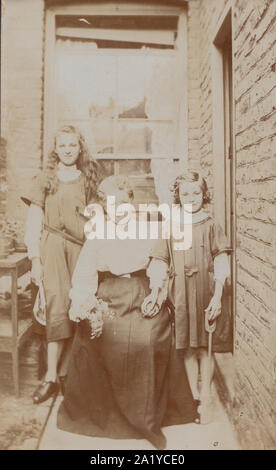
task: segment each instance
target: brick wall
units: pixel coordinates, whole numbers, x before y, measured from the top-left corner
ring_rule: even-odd
[[[235,364],[236,406],[232,412],[241,443],[244,448],[275,448],[276,349],[276,292],[275,269],[276,265],[275,244],[275,191],[276,169],[275,160],[276,98],[275,75],[276,67],[275,58],[276,4],[275,0],[233,0],[233,11],[234,107],[236,175],[236,213],[237,245],[236,249],[237,267],[237,299],[235,325]],[[189,111],[189,140],[190,160],[194,163],[195,135],[200,149],[200,165],[209,185],[213,190],[212,115],[212,104],[213,94],[211,76],[211,43],[224,8],[232,2],[225,0],[189,0],[189,57],[198,54],[198,70],[190,69],[189,84],[194,76],[199,77],[199,88],[196,93],[191,87],[188,92],[190,97],[189,103],[194,109]],[[193,46],[190,39],[195,36],[193,29],[198,21],[199,25],[198,36]],[[198,109],[199,133],[195,129],[197,123],[192,119]],[[197,95],[194,103],[190,95]]]
[[[8,186],[7,185],[7,166],[6,145],[6,141],[5,139],[1,137],[0,158],[0,216],[4,215],[6,211],[7,193]]]
[[[189,161],[191,166],[197,167],[200,159],[200,125],[199,102],[199,83],[200,85],[199,73],[200,57],[198,52],[199,48],[200,35],[199,34],[199,22],[200,0],[194,0],[189,3],[189,7],[187,10],[187,22],[188,38],[187,51],[188,55],[187,62],[188,75],[187,79],[188,85],[188,119],[189,125],[188,148]]]
[[[42,75],[43,58],[44,12],[44,0],[7,0],[5,4],[4,14],[2,18],[1,50],[2,96],[1,109],[2,113],[1,126],[1,135],[7,143],[7,178],[9,191],[7,197],[7,212],[13,216],[23,219],[25,214],[24,207],[19,198],[20,193],[24,191],[29,183],[31,178],[37,171],[40,166],[41,159],[42,105],[43,77]]]
[[[236,157],[237,162],[236,175],[237,203],[237,266],[238,270],[237,289],[236,345],[237,353],[237,383],[242,389],[240,396],[240,403],[246,418],[241,420],[246,437],[250,438],[250,432],[247,428],[246,417],[250,423],[250,427],[260,423],[255,432],[255,444],[263,442],[265,447],[272,448],[275,437],[275,348],[276,318],[275,269],[276,265],[275,250],[273,246],[273,229],[275,230],[276,218],[274,209],[276,169],[275,162],[275,130],[276,122],[275,105],[276,99],[275,76],[275,47],[276,5],[274,1],[240,2],[236,4],[234,16],[237,25],[234,38],[235,52],[235,67]]]

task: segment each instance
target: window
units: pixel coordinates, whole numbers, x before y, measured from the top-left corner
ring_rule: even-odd
[[[84,18],[74,17],[69,19],[57,16],[56,38],[56,59],[57,111],[58,125],[73,122],[84,130],[94,154],[103,158],[108,155],[144,158],[148,156],[157,157],[171,157],[174,153],[174,135],[177,116],[176,75],[176,55],[173,50],[176,36],[177,18],[157,17],[154,22],[150,17],[88,17]],[[144,41],[155,41],[154,44]],[[92,26],[88,27],[88,21]]]
[[[180,55],[184,53],[179,46],[185,33],[185,28],[179,28],[179,20],[184,11],[177,8],[116,4],[116,8],[104,3],[100,5],[70,5],[62,7],[53,7],[47,12],[46,43],[46,93],[51,95],[50,101],[45,96],[46,111],[45,134],[45,150],[49,145],[50,133],[49,128],[71,123],[80,128],[84,134],[93,156],[102,162],[105,174],[126,174],[136,179],[141,199],[144,187],[146,195],[145,199],[150,201],[157,200],[155,191],[159,198],[166,200],[167,196],[158,194],[170,185],[162,180],[173,173],[174,161],[180,157],[179,134],[186,135],[187,122],[180,130],[179,116],[181,109],[179,102],[179,86],[185,85],[183,78],[184,70],[179,74]]]

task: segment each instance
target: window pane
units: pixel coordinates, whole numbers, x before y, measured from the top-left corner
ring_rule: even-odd
[[[170,53],[154,55],[146,48],[143,54],[126,53],[122,54],[102,54],[97,50],[97,46],[88,41],[58,39],[56,50],[56,105],[58,125],[73,123],[82,130],[93,154],[135,155],[172,156],[174,152],[174,140],[175,125],[177,118],[177,107],[175,79],[176,75],[175,67],[176,61],[175,55]]]
[[[117,136],[117,153],[124,155],[140,155],[147,154],[157,156],[172,156],[174,149],[174,128],[173,123],[156,122],[152,122],[144,120],[140,122],[134,121],[121,120],[118,124]]]
[[[142,47],[149,46],[160,49],[173,49],[177,35],[177,26],[178,18],[171,16],[125,16],[104,16],[98,15],[81,17],[69,15],[71,16],[57,16],[57,37],[70,38],[80,38],[92,41],[100,48],[116,49],[121,48],[141,49]]]
[[[160,120],[175,120],[177,112],[177,104],[176,57],[170,54],[171,55],[149,55],[145,58],[144,71],[146,74],[147,81],[146,96],[146,111],[149,119]]]
[[[163,56],[145,55],[141,56],[123,56],[118,58],[118,110],[120,118],[145,118],[157,120],[172,120],[176,119],[177,103],[176,84],[176,74],[175,67],[176,61],[175,57],[169,55]]]
[[[90,43],[57,40],[57,47],[56,74],[57,97],[56,102],[58,124],[73,122],[84,132],[86,139],[93,149],[94,153],[113,153],[114,149],[114,127],[116,84],[115,80],[117,63],[115,57],[98,55],[93,50]]]
[[[150,174],[151,172],[151,165],[150,160],[141,160],[135,159],[131,160],[125,159],[127,160],[117,160],[117,165],[118,173],[124,175],[136,175],[134,176]]]

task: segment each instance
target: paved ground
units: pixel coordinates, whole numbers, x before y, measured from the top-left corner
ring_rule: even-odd
[[[53,401],[49,400],[39,406],[33,404],[32,398],[32,394],[38,383],[34,381],[32,384],[20,383],[20,397],[16,398],[14,394],[13,384],[11,374],[8,380],[0,380],[0,450],[33,450],[37,448],[38,440],[50,411],[50,410]],[[1,362],[0,366],[1,374],[5,368]],[[9,363],[9,370],[11,368]]]
[[[214,413],[214,420],[211,424],[205,425],[190,424],[174,426],[163,428],[164,433],[167,438],[167,450],[212,450],[216,449],[221,450],[229,450],[240,449],[236,440],[231,426],[215,391],[213,391]],[[145,440],[120,440],[82,436],[58,430],[56,426],[56,416],[58,407],[62,399],[59,395],[52,410],[52,411],[40,443],[39,449],[42,450],[130,450],[153,450],[152,444]]]

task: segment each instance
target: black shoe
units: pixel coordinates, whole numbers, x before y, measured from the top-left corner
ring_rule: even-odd
[[[66,376],[59,376],[59,381],[61,393],[64,397],[65,394],[65,391],[67,378],[67,374]]]
[[[38,404],[43,402],[47,400],[49,398],[57,393],[58,389],[58,385],[56,382],[48,381],[44,381],[39,384],[33,395],[33,400],[34,404]]]

